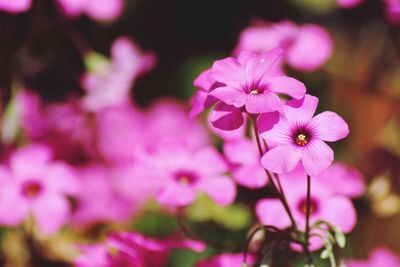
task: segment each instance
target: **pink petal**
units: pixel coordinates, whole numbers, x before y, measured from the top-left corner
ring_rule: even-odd
[[[229,57],[224,59],[215,61],[212,67],[211,74],[212,78],[217,81],[222,83],[230,87],[239,89],[243,86],[241,85],[246,84],[245,76],[244,78],[243,73],[243,69],[240,63],[233,57]]]
[[[245,105],[246,103],[247,95],[243,90],[232,88],[234,87],[223,86],[225,87],[219,87],[209,93],[212,96],[220,100],[229,105],[233,105],[234,107],[239,108]]]
[[[303,98],[306,92],[306,88],[304,84],[301,82],[293,78],[285,76],[278,76],[274,77],[269,77],[264,79],[262,82],[266,84],[268,89],[276,93],[282,93],[290,96],[296,99],[300,99]]]
[[[42,197],[33,203],[33,214],[40,229],[43,233],[48,234],[53,234],[59,230],[69,219],[69,208],[68,201],[64,198],[58,195],[52,194],[47,194]]]
[[[260,222],[264,225],[271,225],[282,229],[290,226],[291,224],[290,220],[280,200],[276,199],[263,199],[258,201],[256,205],[256,214]]]
[[[312,176],[316,176],[320,174],[326,170],[330,166],[333,161],[334,157],[334,152],[327,144],[320,140],[312,140],[312,142],[308,143],[304,150],[302,158],[302,163],[307,174]]]
[[[281,57],[283,53],[283,50],[280,48],[276,48],[269,50],[261,54],[260,58],[260,63],[258,67],[259,67],[261,73],[266,74],[268,73],[268,76],[270,76],[270,73],[269,73],[275,66],[275,65]]]
[[[207,95],[209,93],[201,90],[197,90],[191,99],[192,108],[190,112],[190,118],[193,118],[216,103],[219,100],[212,96]]]
[[[268,178],[264,169],[262,166],[256,163],[251,164],[253,165],[245,165],[240,167],[234,171],[233,170],[233,175],[235,179],[236,182],[242,186],[249,188],[260,188],[266,185],[268,181]]]
[[[285,119],[280,116],[279,112],[272,112],[270,113],[264,113],[259,116],[257,120],[258,129],[261,137],[266,141],[269,148],[276,147],[274,146],[285,144],[289,144],[293,143],[293,139],[291,135],[290,126]]]
[[[177,206],[185,206],[189,205],[193,203],[195,199],[195,193],[194,188],[185,185],[181,185],[177,183],[173,182],[167,182],[157,195],[157,200],[160,204],[164,205]]]
[[[263,92],[265,93],[255,95],[249,94],[247,97],[246,109],[249,113],[256,114],[271,112],[278,110],[279,108],[283,106],[283,105],[279,97],[274,93],[268,92]]]
[[[46,185],[54,192],[64,193],[72,196],[77,194],[81,188],[81,184],[78,178],[77,174],[74,169],[63,162],[53,162],[48,168],[45,174],[46,178]]]
[[[331,55],[333,50],[333,42],[328,32],[323,28],[319,26],[311,24],[306,24],[300,27],[296,40],[288,51],[287,58],[288,63],[293,67],[300,70],[307,71],[314,71],[326,62]]]
[[[201,191],[205,193],[211,197],[217,204],[222,205],[227,205],[231,204],[234,200],[236,195],[236,188],[232,180],[224,176],[215,176],[217,177],[205,178],[201,179],[196,187]]]
[[[312,118],[310,125],[315,131],[319,139],[330,142],[336,141],[346,137],[349,133],[349,129],[347,123],[339,116],[335,112],[325,111]]]
[[[193,85],[203,91],[209,92],[212,86],[216,81],[212,78],[211,73],[211,69],[208,69],[204,71],[194,80]]]
[[[287,102],[284,106],[284,114],[288,121],[292,122],[305,123],[309,121],[313,116],[314,115],[319,101],[317,97],[306,94],[304,98],[299,100],[295,99],[293,99]]]
[[[229,112],[225,118],[226,119],[225,124],[219,124],[225,120],[221,117],[221,121],[217,121],[213,122],[220,128],[214,126],[212,120],[214,115],[215,116],[216,115],[214,111],[211,111],[207,119],[207,123],[209,128],[212,132],[214,134],[226,141],[232,141],[236,140],[241,139],[244,137],[245,133],[246,123],[244,123],[243,113],[239,116],[233,116],[233,114],[230,114],[234,117],[229,118]],[[230,130],[229,129],[237,127],[237,125],[242,125],[238,127],[238,128]],[[221,128],[225,128],[228,130],[222,130]],[[225,104],[221,102],[222,104],[227,105]],[[237,108],[231,107],[235,109]],[[237,110],[238,112],[241,111]]]
[[[286,173],[292,171],[296,167],[300,160],[302,155],[302,149],[299,148],[291,144],[281,145],[274,148],[265,153],[261,160],[262,165],[268,170],[277,173]]]
[[[24,12],[30,9],[32,2],[31,0],[0,0],[0,10],[3,10],[10,13],[17,13]]]
[[[223,147],[224,153],[228,159],[231,163],[240,164],[252,164],[258,161],[259,161],[259,157],[258,152],[256,146],[256,144],[252,142],[248,139],[243,139],[238,140],[229,142],[225,142]]]
[[[120,16],[124,8],[124,1],[122,0],[111,0],[113,1],[107,0],[91,0],[86,6],[86,13],[91,17],[97,20],[104,21],[108,21],[113,20]]]
[[[222,130],[228,131],[235,130],[241,127],[244,123],[244,118],[242,113],[241,110],[234,107],[226,104],[222,102],[219,102],[211,112],[210,117],[211,124],[215,127]]]
[[[352,203],[348,198],[340,196],[335,197],[331,198],[327,201],[323,211],[324,215],[321,214],[322,219],[327,221],[340,228],[344,233],[348,233],[353,230],[356,224],[357,220],[357,216],[356,211]]]
[[[220,174],[228,171],[228,166],[226,162],[220,153],[213,147],[206,147],[196,152],[190,160],[188,167],[191,169],[197,169],[201,173],[206,175],[215,174]]]

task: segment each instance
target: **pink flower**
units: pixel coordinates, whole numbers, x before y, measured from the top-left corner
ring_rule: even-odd
[[[135,206],[121,196],[113,186],[110,177],[109,172],[106,168],[94,164],[81,169],[79,172],[80,178],[81,176],[82,189],[76,197],[77,201],[76,211],[73,213],[72,222],[75,226],[82,227],[87,227],[100,222],[117,222],[122,223],[128,220],[132,214]]]
[[[380,248],[375,248],[370,255],[368,260],[346,260],[346,266],[351,267],[376,267],[380,266],[391,267],[396,267],[400,266],[400,257],[392,252],[388,249],[383,247],[378,247]]]
[[[136,43],[126,37],[119,37],[112,45],[111,51],[112,61],[93,72],[89,72],[83,77],[82,84],[87,93],[86,97],[83,100],[83,106],[90,111],[96,111],[105,107],[123,104],[129,102],[130,96],[129,91],[139,77],[151,69],[155,63],[155,58],[154,54],[141,51]]]
[[[76,195],[80,189],[80,185],[73,170],[64,163],[51,161],[51,152],[46,146],[36,145],[30,145],[19,150],[13,153],[10,158],[10,173],[14,183],[14,188],[17,192],[12,202],[7,204],[13,207],[12,212],[5,214],[0,214],[0,221],[11,220],[16,224],[19,224],[31,214],[36,221],[41,231],[47,234],[51,234],[57,232],[69,219],[69,212],[70,208],[67,198],[68,195]]]
[[[329,167],[333,160],[334,154],[332,150],[324,141],[333,142],[341,139],[347,136],[349,132],[348,126],[344,120],[335,113],[328,111],[324,112],[313,117],[318,103],[318,98],[307,94],[302,100],[292,100],[286,103],[281,114],[277,112],[261,115],[258,120],[259,128],[261,132],[261,136],[266,140],[271,149],[265,153],[261,160],[264,167],[269,170],[276,173],[286,173],[291,171],[301,162],[308,174],[314,176],[319,175]]]
[[[83,254],[74,260],[75,266],[80,267],[111,267],[115,266],[134,267],[144,266],[159,267],[163,267],[166,265],[169,255],[170,250],[174,248],[186,249],[190,249],[197,252],[202,252],[205,248],[204,244],[196,241],[171,238],[161,240],[149,239],[137,233],[125,232],[109,234],[104,244],[88,245],[80,245],[79,247]]]
[[[265,186],[267,183],[268,179],[264,169],[261,164],[256,144],[252,142],[248,139],[243,139],[227,142],[224,145],[224,152],[227,158],[232,165],[232,172],[236,182],[241,185],[245,187],[252,188],[259,188]]]
[[[328,169],[318,176],[312,178],[319,180],[329,188],[330,188],[333,193],[337,195],[347,196],[348,197],[353,198],[361,196],[366,190],[366,185],[364,179],[362,175],[356,168],[345,165],[346,164],[336,162],[331,165]]]
[[[363,2],[363,0],[337,0],[338,5],[343,8],[352,8],[357,6]]]
[[[296,25],[292,22],[288,21],[281,21],[283,22],[273,23],[258,22],[257,25],[249,27],[241,33],[238,44],[235,50],[237,54],[240,50],[248,50],[260,53],[267,51],[274,48],[279,47],[284,50],[284,61],[288,63],[293,68],[304,71],[313,71],[323,65],[332,54],[333,46],[332,40],[328,32],[320,26],[312,24]]]
[[[330,188],[320,181],[316,179],[312,179],[311,191],[310,218],[310,225],[319,220],[325,220],[338,227],[344,232],[347,233],[353,229],[356,223],[356,211],[352,203],[347,197],[336,195],[332,192]],[[282,180],[289,207],[297,224],[298,228],[304,231],[306,222],[307,193],[306,180],[306,173],[300,168],[297,169],[291,173],[284,175]],[[291,225],[289,218],[281,202],[277,199],[263,199],[258,202],[256,206],[256,214],[262,224],[275,226],[279,228],[285,228]],[[317,238],[311,240],[311,249],[314,250],[321,248],[323,243]]]
[[[31,8],[32,2],[31,0],[0,0],[0,11],[4,11],[10,13],[16,13],[25,12]]]
[[[69,16],[74,17],[80,16],[81,14],[85,14],[92,18],[96,20],[103,21],[110,21],[118,18],[121,14],[124,8],[124,0],[57,0],[65,13]]]
[[[160,147],[157,151],[147,155],[142,155],[142,161],[137,164],[142,168],[142,178],[152,180],[160,185],[157,195],[158,202],[165,205],[178,206],[185,206],[193,203],[198,192],[204,193],[208,195],[217,203],[221,205],[226,205],[232,203],[235,197],[236,193],[235,185],[224,173],[228,171],[228,166],[220,154],[212,147],[205,147],[198,150],[194,150],[184,146],[178,146],[175,144],[169,147]],[[223,190],[224,194],[220,194]]]
[[[285,94],[298,99],[302,98],[306,91],[304,84],[297,80],[286,76],[271,76],[269,72],[276,61],[282,53],[282,49],[275,49],[259,55],[253,52],[246,51],[242,51],[237,58],[229,57],[221,60],[217,60],[213,65],[211,71],[212,78],[223,85],[212,90],[209,94],[220,100],[226,104],[231,105],[237,108],[245,108],[246,111],[252,114],[257,114],[275,111],[281,108],[283,104],[277,93]]]
[[[235,254],[223,254],[215,256],[209,259],[203,260],[199,262],[194,266],[197,267],[241,267],[243,262],[243,255],[242,253],[239,253]],[[247,263],[250,264],[254,264],[255,260],[254,259],[250,254],[247,259]]]

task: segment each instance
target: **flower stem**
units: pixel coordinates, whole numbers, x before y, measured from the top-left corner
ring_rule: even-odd
[[[279,190],[275,183],[270,172],[264,168],[265,171],[271,185],[278,195],[283,205],[285,210],[289,217],[292,225],[290,226],[293,228],[297,228],[296,223],[294,219],[288,204],[282,187],[279,179],[278,175],[274,173],[274,175],[277,180],[278,186],[279,184]],[[260,156],[260,158],[262,157],[264,153],[262,147],[258,131],[257,123],[255,118],[253,118],[253,126],[254,134]],[[266,143],[265,144],[265,145],[268,150],[268,147]]]
[[[304,251],[306,259],[306,263],[310,265],[313,263],[313,260],[308,247],[309,245],[309,241],[310,225],[309,227],[310,219],[310,215],[311,195],[311,180],[310,175],[307,175],[307,197],[306,216],[306,223],[305,236]]]

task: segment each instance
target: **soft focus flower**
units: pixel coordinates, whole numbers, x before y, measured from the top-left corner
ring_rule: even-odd
[[[158,183],[160,186],[157,196],[158,202],[165,205],[178,206],[185,206],[194,202],[197,193],[201,192],[210,196],[217,204],[224,205],[232,203],[236,194],[235,186],[232,180],[223,174],[228,171],[228,166],[220,154],[212,147],[206,147],[196,150],[183,146],[175,145],[168,147],[163,147],[152,153],[142,155],[142,159],[139,164],[142,169],[140,172],[144,179],[151,179],[154,183]]]
[[[333,50],[333,42],[328,32],[323,27],[313,24],[297,25],[289,21],[284,21],[276,23],[271,23],[259,22],[254,26],[246,28],[240,35],[239,41],[234,53],[237,53],[243,50],[248,50],[260,53],[279,47],[284,50],[284,61],[288,63],[293,68],[304,71],[314,71],[326,62],[331,55]]]
[[[161,267],[165,266],[167,262],[170,250],[174,248],[189,249],[198,252],[202,252],[205,248],[204,244],[196,241],[171,238],[161,240],[149,239],[137,233],[129,232],[121,232],[108,235],[105,244],[87,245],[80,245],[79,247],[83,254],[74,260],[77,267],[111,267],[115,266],[134,267],[144,266]]]
[[[302,100],[294,99],[286,103],[281,114],[277,113],[279,112],[263,114],[259,117],[258,122],[261,135],[272,149],[266,152],[262,158],[262,163],[265,168],[276,173],[286,173],[291,171],[301,162],[308,174],[314,176],[320,174],[328,168],[332,162],[334,157],[333,150],[323,141],[333,142],[341,139],[347,136],[349,132],[348,126],[344,120],[335,113],[328,111],[319,114],[313,117],[318,103],[318,98],[307,94]]]
[[[385,14],[388,21],[394,24],[400,24],[400,1],[398,0],[385,0]]]
[[[136,43],[126,37],[118,37],[111,46],[111,62],[102,64],[101,68],[96,69],[88,73],[83,77],[82,84],[87,93],[86,97],[83,100],[83,106],[90,111],[96,111],[108,106],[115,106],[129,102],[130,98],[130,90],[138,77],[151,69],[155,63],[155,57],[153,53],[142,52]]]
[[[243,139],[227,142],[224,145],[224,153],[229,161],[232,165],[232,172],[236,182],[241,185],[250,188],[259,188],[265,186],[267,183],[268,179],[264,169],[261,164],[256,144],[252,142],[248,139]]]
[[[312,179],[318,179],[333,191],[337,195],[347,196],[348,197],[353,198],[361,196],[366,190],[366,185],[364,179],[362,175],[356,168],[348,166],[343,163],[335,162],[328,169],[318,176],[317,176]]]
[[[0,11],[4,11],[10,13],[16,13],[25,12],[30,9],[32,2],[31,0],[0,0]]]
[[[257,114],[275,111],[282,107],[282,102],[277,94],[279,93],[288,95],[294,98],[299,99],[303,97],[306,91],[304,84],[297,80],[286,76],[271,76],[269,72],[276,61],[282,53],[282,49],[275,49],[259,55],[253,52],[246,51],[242,51],[237,58],[229,57],[221,60],[217,60],[213,65],[211,71],[212,78],[223,85],[218,87],[210,92],[209,94],[229,105],[239,108],[244,107],[246,111],[252,114]]]
[[[85,14],[92,18],[96,20],[103,21],[110,21],[115,19],[119,17],[122,12],[124,8],[124,0],[57,0],[60,5],[65,13],[69,16],[74,17],[80,16],[81,14]]]
[[[382,247],[379,247],[374,249],[367,260],[346,260],[346,266],[349,267],[376,267],[380,266],[391,267],[396,267],[400,266],[400,257],[392,252],[386,248]]]
[[[338,5],[343,8],[352,8],[357,6],[363,2],[363,0],[337,0]]]
[[[76,195],[80,189],[80,185],[75,173],[70,167],[61,162],[51,161],[51,152],[48,147],[40,145],[30,145],[19,150],[13,153],[10,158],[10,172],[11,178],[15,184],[14,188],[17,192],[13,201],[7,204],[13,207],[8,214],[0,214],[0,221],[4,221],[13,220],[17,225],[29,216],[32,215],[42,232],[49,234],[55,233],[69,220],[70,212],[69,202],[67,196]]]
[[[243,255],[242,253],[239,253],[235,254],[223,254],[215,256],[209,259],[203,260],[199,262],[194,266],[197,267],[241,267],[243,262]],[[247,263],[250,264],[254,264],[255,260],[254,259],[251,255],[248,255],[247,259]]]
[[[87,227],[96,223],[113,222],[123,223],[129,219],[135,207],[131,202],[121,196],[113,186],[110,177],[108,170],[104,167],[97,165],[91,165],[79,170],[79,175],[81,179],[82,189],[76,197],[77,201],[76,208],[72,218],[72,223],[76,226],[81,227]]]
[[[312,178],[310,209],[310,225],[319,220],[327,221],[336,226],[346,233],[350,232],[354,227],[356,223],[356,211],[351,201],[346,196],[335,195],[332,190],[319,180]],[[284,175],[282,180],[289,207],[297,224],[298,228],[304,231],[306,223],[307,197],[306,174],[302,168],[298,168],[291,173]],[[281,228],[289,227],[291,223],[287,214],[281,202],[277,199],[263,199],[258,202],[256,206],[256,214],[262,224],[267,225],[272,225]],[[319,249],[323,244],[317,239],[311,239],[311,250]]]

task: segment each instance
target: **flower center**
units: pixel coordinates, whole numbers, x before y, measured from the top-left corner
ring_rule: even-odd
[[[41,194],[43,190],[43,188],[41,184],[39,182],[35,181],[29,181],[25,183],[22,188],[22,191],[25,196],[29,198],[34,198]]]
[[[301,133],[297,134],[297,135],[295,139],[296,144],[300,146],[304,146],[308,143],[309,139],[310,139],[308,135],[304,133]]]
[[[250,92],[251,95],[256,95],[260,93],[261,92],[257,89],[252,89]]]
[[[191,172],[185,171],[180,171],[175,174],[175,178],[178,183],[184,186],[190,185],[194,184],[197,180],[197,175]]]
[[[307,213],[307,199],[303,199],[299,204],[298,207],[299,211],[304,215],[308,214]],[[313,199],[311,197],[310,202],[310,215],[314,214],[318,210],[318,206],[317,202]]]

